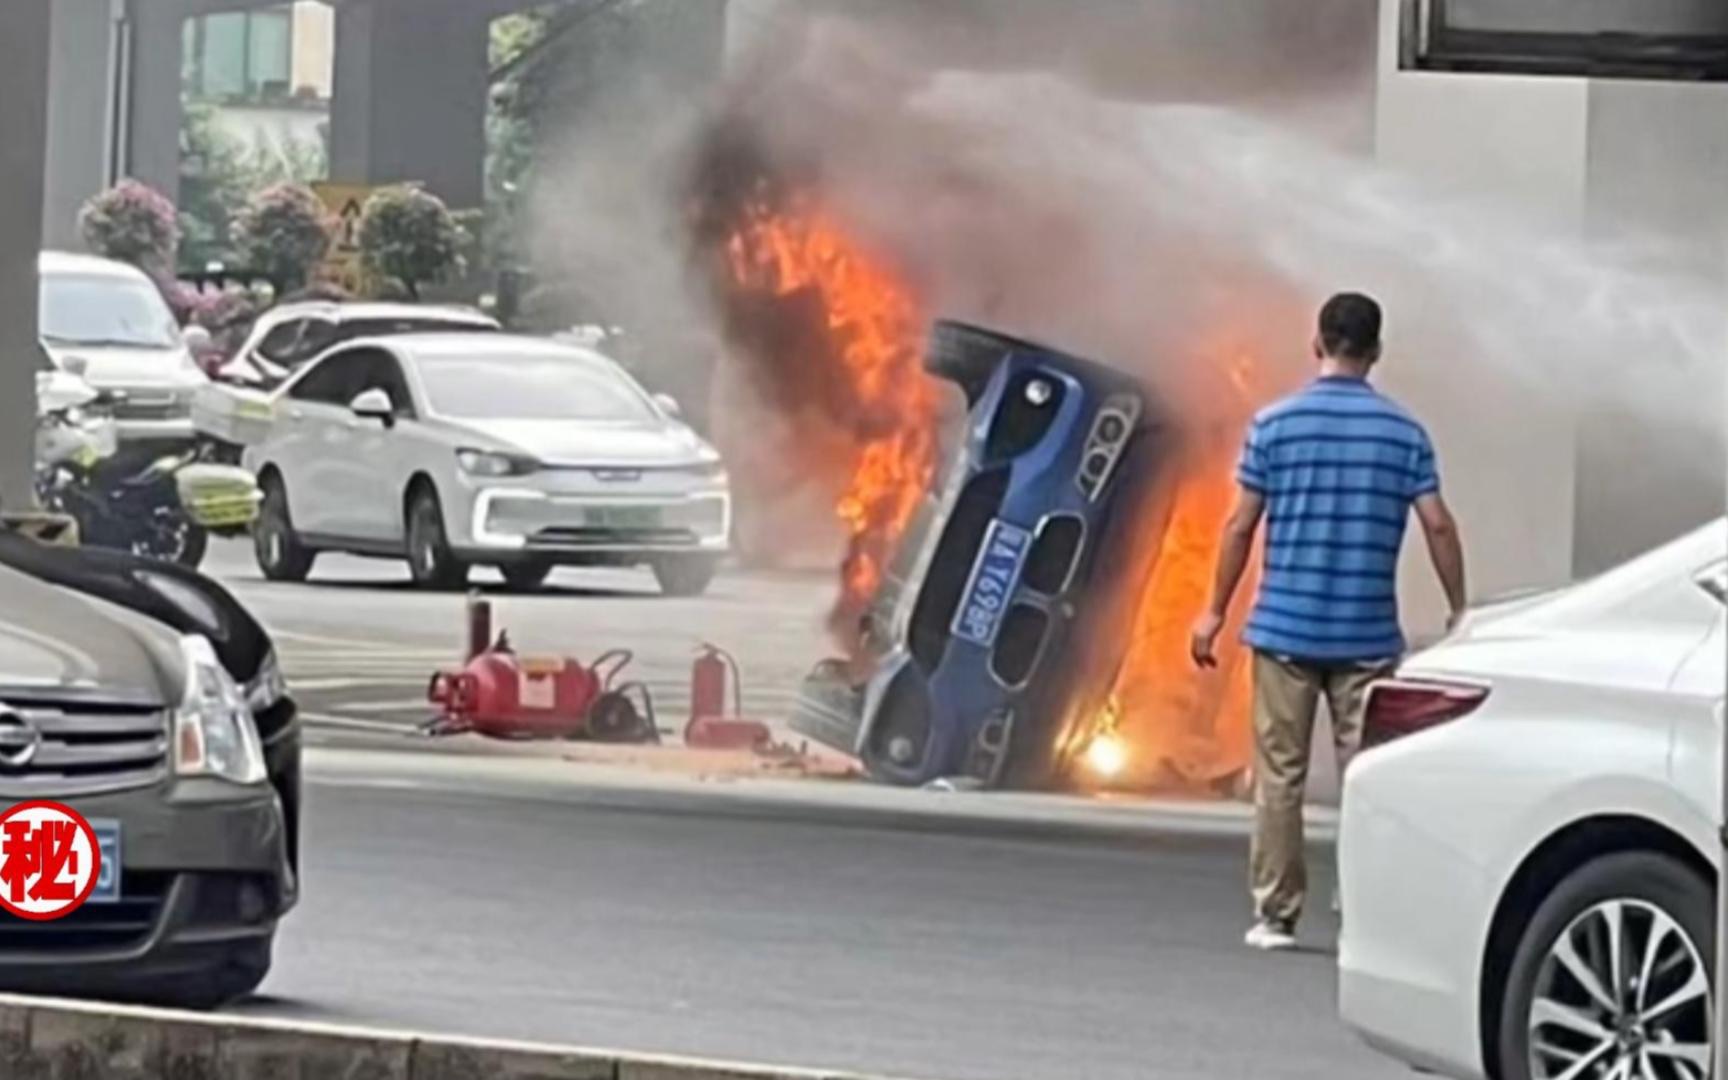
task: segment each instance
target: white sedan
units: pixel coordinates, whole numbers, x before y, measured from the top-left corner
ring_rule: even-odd
[[[395,335],[343,344],[306,365],[269,398],[266,431],[244,454],[264,490],[264,504],[255,533],[258,565],[271,580],[302,580],[323,550],[406,559],[418,584],[439,588],[460,586],[472,565],[496,565],[514,587],[537,587],[556,564],[649,565],[667,594],[692,595],[705,591],[728,544],[732,512],[727,477],[718,453],[678,418],[670,399],[652,397],[615,362],[589,349],[508,334],[439,333]]]
[[[1370,693],[1367,721],[1372,745],[1352,764],[1346,783],[1339,848],[1344,918],[1339,960],[1341,1013],[1371,1044],[1419,1068],[1457,1077],[1508,1080],[1703,1080],[1710,1075],[1711,1001],[1725,671],[1728,522],[1719,521],[1584,584],[1478,610],[1447,641],[1413,658]]]

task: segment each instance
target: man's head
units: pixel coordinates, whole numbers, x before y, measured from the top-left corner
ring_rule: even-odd
[[[1317,357],[1365,373],[1381,356],[1382,311],[1378,303],[1367,295],[1346,292],[1335,295],[1321,308],[1314,348]]]

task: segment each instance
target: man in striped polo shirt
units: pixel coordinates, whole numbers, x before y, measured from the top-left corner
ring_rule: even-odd
[[[1302,812],[1318,700],[1326,697],[1341,770],[1360,743],[1365,689],[1394,665],[1406,646],[1398,618],[1395,571],[1408,517],[1413,507],[1426,535],[1432,561],[1455,620],[1465,602],[1464,563],[1457,526],[1441,496],[1434,452],[1424,429],[1407,411],[1371,387],[1367,378],[1381,354],[1382,313],[1376,301],[1359,294],[1339,294],[1323,305],[1314,346],[1320,377],[1303,390],[1261,411],[1249,429],[1238,472],[1239,498],[1223,535],[1212,604],[1193,630],[1192,655],[1201,667],[1216,666],[1216,643],[1263,517],[1267,527],[1259,592],[1243,636],[1254,655],[1256,818],[1249,872],[1257,918],[1246,943],[1262,949],[1291,949],[1307,890]]]

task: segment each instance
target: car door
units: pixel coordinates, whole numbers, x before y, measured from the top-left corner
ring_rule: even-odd
[[[353,495],[344,488],[345,455],[350,453],[355,418],[348,406],[362,373],[351,351],[339,351],[326,356],[288,386],[275,418],[277,432],[269,458],[276,463],[286,481],[290,510],[298,532],[338,537],[347,535],[343,522]]]
[[[345,460],[342,487],[354,493],[349,527],[355,537],[383,545],[404,541],[401,506],[407,478],[413,471],[417,412],[399,359],[385,348],[364,348],[356,366],[365,372],[356,394],[371,389],[383,390],[395,410],[390,424],[355,416],[351,436],[352,453]]]

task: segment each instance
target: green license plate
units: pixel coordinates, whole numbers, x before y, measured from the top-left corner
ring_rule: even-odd
[[[589,507],[586,512],[586,522],[592,526],[616,529],[648,529],[658,527],[662,522],[661,510],[656,507],[615,506],[611,507]]]

